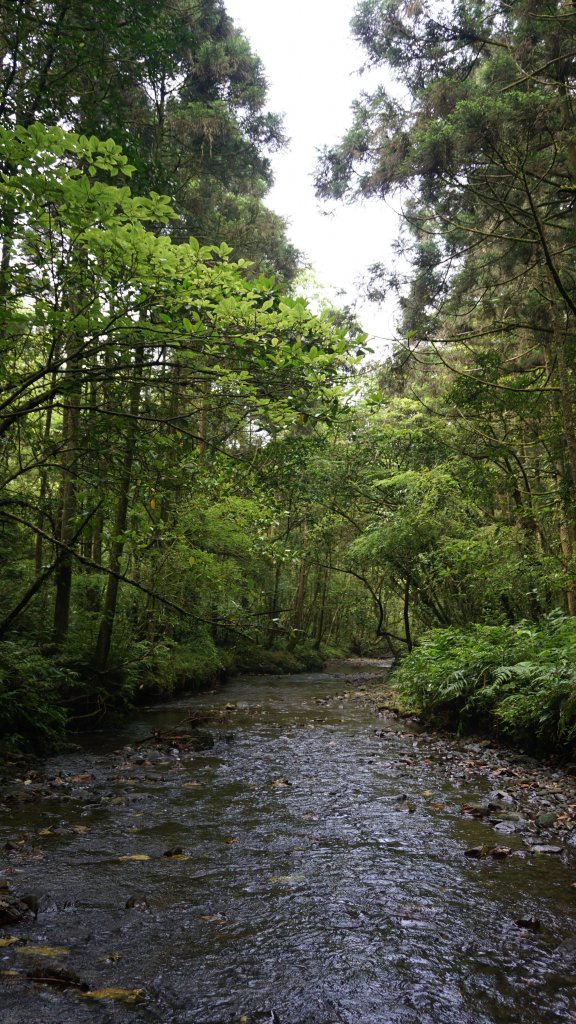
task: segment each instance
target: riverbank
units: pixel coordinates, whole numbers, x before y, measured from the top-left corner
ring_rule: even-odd
[[[384,741],[391,736],[401,735],[409,741],[416,755],[426,751],[434,762],[442,764],[448,776],[455,785],[479,785],[485,790],[482,801],[461,804],[460,811],[463,816],[483,821],[492,827],[496,838],[514,834],[525,838],[529,845],[576,846],[576,763],[562,763],[557,757],[537,758],[516,747],[500,742],[492,737],[473,735],[462,738],[447,730],[425,728],[417,716],[401,712],[392,674],[385,679],[361,684],[358,689],[344,691],[328,699],[347,705],[358,704],[370,709],[375,719],[382,724],[375,726],[375,734]],[[406,805],[411,806],[414,798],[406,793]]]
[[[69,745],[75,734],[98,727],[115,726],[139,706],[169,700],[178,694],[199,692],[221,681],[242,673],[280,674],[322,669],[327,654],[303,643],[270,647],[248,644],[228,649],[219,648],[214,643],[170,645],[159,648],[151,661],[118,667],[99,675],[88,665],[76,665],[61,657],[15,641],[5,641],[0,646],[0,765],[13,761],[25,761],[35,756],[46,756]]]

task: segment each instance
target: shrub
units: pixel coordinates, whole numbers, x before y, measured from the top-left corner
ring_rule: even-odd
[[[76,683],[75,673],[44,656],[31,644],[18,641],[8,641],[0,644],[0,754],[6,755],[22,749],[43,755],[64,742],[68,715],[62,701],[63,691],[72,689]]]
[[[403,662],[394,675],[394,682],[404,706],[416,709],[429,719],[451,720],[462,727],[487,723],[517,740],[534,740],[543,747],[570,748],[576,740],[576,620],[555,612],[536,623],[522,622],[514,626],[474,626],[464,629],[434,629],[425,634],[417,647]]]

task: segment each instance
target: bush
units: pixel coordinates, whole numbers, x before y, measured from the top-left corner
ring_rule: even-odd
[[[166,698],[181,689],[198,689],[217,678],[228,666],[228,659],[218,650],[210,636],[205,634],[183,643],[160,642],[147,652],[142,651],[142,660],[136,663],[136,673],[134,681],[134,688],[139,697],[159,699]]]
[[[62,695],[65,690],[70,691],[76,684],[76,676],[70,670],[43,656],[39,650],[29,643],[11,641],[0,644],[0,754],[5,756],[21,750],[44,754],[58,747],[65,739],[68,714],[62,702]]]
[[[255,645],[247,645],[237,649],[234,653],[234,667],[235,671],[247,674],[293,674],[305,671],[320,671],[324,666],[324,658],[318,651],[301,643],[290,650],[285,647],[266,648]]]
[[[537,623],[522,622],[514,626],[473,626],[466,629],[434,629],[425,634],[417,647],[403,662],[394,675],[394,683],[404,706],[417,710],[430,720],[450,721],[462,728],[487,724],[515,740],[530,741],[547,748],[570,749],[576,742],[576,620],[555,611]]]

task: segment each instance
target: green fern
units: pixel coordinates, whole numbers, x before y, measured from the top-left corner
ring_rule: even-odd
[[[418,710],[431,718],[448,714],[462,724],[489,719],[500,729],[515,738],[535,738],[547,746],[568,747],[576,741],[576,621],[555,611],[537,623],[522,622],[514,626],[474,626],[467,629],[434,629],[425,634],[415,651],[405,659],[395,674],[395,684],[404,705]]]

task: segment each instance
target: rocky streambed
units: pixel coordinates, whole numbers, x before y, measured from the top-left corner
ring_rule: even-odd
[[[225,1024],[273,1021],[282,1024],[461,1024],[545,1024],[576,1019],[576,823],[576,777],[490,743],[429,734],[395,714],[385,686],[385,664],[344,663],[327,672],[290,677],[244,677],[216,691],[142,713],[122,736],[91,736],[84,749],[4,780],[0,793],[0,1014],[1,1024],[141,1021],[159,1024]]]

